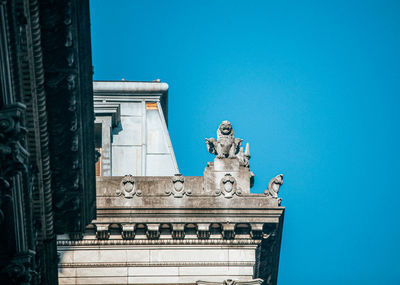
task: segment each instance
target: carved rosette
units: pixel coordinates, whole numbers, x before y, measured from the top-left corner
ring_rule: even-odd
[[[191,190],[187,190],[185,189],[184,180],[184,176],[183,178],[182,174],[176,174],[172,179],[172,189],[170,190],[166,190],[165,192],[168,196],[172,195],[176,198],[181,198],[185,195],[190,196],[191,194]]]
[[[237,181],[236,180],[231,174],[227,173],[221,180],[220,182],[220,186],[219,190],[216,191],[216,195],[218,196],[222,194],[226,198],[232,198],[234,194],[235,195],[240,196],[242,193],[240,189],[237,185]]]
[[[124,197],[130,199],[131,197],[132,199],[134,195],[139,196],[143,195],[142,194],[141,190],[136,189],[136,183],[133,176],[131,175],[125,175],[120,184],[120,190],[119,188],[116,192],[117,196],[124,195]]]

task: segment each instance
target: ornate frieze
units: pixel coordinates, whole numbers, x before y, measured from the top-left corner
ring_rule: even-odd
[[[124,197],[129,199],[136,195],[136,196],[140,196],[142,195],[141,190],[137,189],[136,190],[136,185],[134,177],[131,175],[127,175],[121,180],[120,187],[117,191],[116,189],[116,193],[118,196],[123,195],[124,195]]]
[[[248,230],[243,231],[243,223],[231,223],[223,223],[216,233],[214,229],[213,233],[210,227],[210,223],[189,224],[189,228],[187,224],[177,223],[171,223],[171,230],[164,233],[165,237],[164,238],[176,240],[184,240],[187,234],[191,236],[194,232],[199,240],[208,240],[213,234],[213,241],[218,237],[227,240],[234,240],[239,235],[239,239],[248,239],[259,240],[268,238],[276,233],[276,225],[259,223],[251,224],[247,228]],[[113,224],[113,228],[115,229],[119,228],[121,236],[123,240],[134,240],[138,234],[142,236],[138,239],[143,239],[143,234],[144,233],[148,240],[156,240],[160,238],[161,234],[160,224],[149,223],[147,224],[143,224],[144,232],[142,233],[136,233],[141,230],[133,223],[128,223],[117,225]],[[96,224],[96,238],[100,240],[106,240],[110,238],[110,228],[111,224]],[[82,235],[70,235],[70,239],[77,241],[82,240]]]
[[[91,48],[90,41],[89,8],[88,1],[69,0],[65,1],[56,1],[44,0],[39,2],[40,30],[36,35],[40,36],[39,48],[43,51],[40,58],[44,72],[42,84],[38,85],[45,95],[45,101],[47,110],[49,142],[50,160],[50,165],[52,176],[57,178],[51,180],[54,214],[54,220],[59,221],[54,225],[56,234],[83,231],[85,227],[95,216],[96,193],[95,188],[95,170],[93,166],[95,162],[94,131],[94,113],[93,104]]]
[[[260,242],[260,240],[246,239],[237,239],[229,240],[212,238],[208,239],[159,239],[155,240],[141,239],[136,239],[136,238],[132,240],[116,239],[101,240],[97,239],[69,240],[57,240],[57,246],[90,246],[113,245],[117,246],[122,245],[258,245]]]

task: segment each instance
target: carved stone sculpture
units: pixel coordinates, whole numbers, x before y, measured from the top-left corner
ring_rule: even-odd
[[[119,195],[124,195],[126,199],[127,198],[133,198],[134,195],[141,196],[141,190],[136,190],[136,184],[132,175],[125,175],[120,184],[120,189],[117,190],[116,193],[119,197]]]
[[[223,194],[225,198],[232,198],[234,194],[239,195],[241,195],[241,190],[237,187],[237,183],[235,178],[230,174],[228,173],[221,179],[220,184],[220,189],[216,191],[216,194],[219,195]]]
[[[241,145],[242,139],[234,138],[234,131],[230,122],[228,121],[223,121],[219,126],[217,133],[217,140],[214,138],[206,139],[207,148],[210,153],[217,155],[217,158],[232,158],[232,159],[237,157],[236,155],[239,151]]]
[[[268,185],[268,189],[264,191],[264,194],[273,198],[278,199],[278,193],[280,188],[283,183],[283,174],[280,174],[278,175],[272,179],[271,180]]]
[[[239,160],[240,165],[245,167],[249,168],[249,162],[251,155],[250,157],[249,142],[248,144],[247,142],[245,151],[243,153],[243,147],[240,147],[240,149],[237,155],[237,156]]]
[[[167,190],[165,191],[166,195],[171,195],[171,194],[176,198],[181,198],[185,195],[191,195],[191,191],[189,190],[185,190],[184,179],[185,178],[181,175],[183,174],[176,174],[172,179],[172,181],[173,185],[172,190]]]
[[[11,188],[14,176],[21,172],[26,173],[27,171],[27,159],[29,155],[25,148],[23,146],[23,140],[27,131],[22,125],[23,119],[23,115],[25,111],[25,106],[19,102],[2,108],[0,111],[0,224],[4,221],[5,215],[3,211],[3,204],[12,199]]]

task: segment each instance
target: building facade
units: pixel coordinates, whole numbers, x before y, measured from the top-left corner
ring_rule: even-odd
[[[102,176],[122,176],[128,174],[136,176],[171,176],[179,172],[167,127],[168,93],[168,84],[155,81],[149,82],[107,81],[95,81],[93,85],[94,91],[94,107],[96,118],[95,126],[96,134],[96,146],[101,155],[98,165],[98,174]]]
[[[97,218],[87,227],[84,236],[59,235],[57,242],[60,257],[59,270],[59,284],[276,284],[284,213],[284,207],[280,207],[279,189],[283,182],[283,176],[279,175],[272,179],[263,194],[250,194],[254,178],[249,165],[250,153],[248,143],[244,149],[241,139],[235,138],[232,125],[226,120],[219,125],[216,138],[207,139],[204,150],[216,155],[214,161],[208,162],[203,176],[184,176],[179,173],[167,128],[167,103],[168,85],[160,82],[94,82],[94,102],[96,117],[96,146],[102,156],[97,165]]]
[[[79,236],[94,218],[96,213],[94,127],[89,9],[89,1],[73,0],[66,1],[34,0],[5,0],[0,2],[0,269],[0,284],[57,284],[58,279],[56,235],[66,233]]]

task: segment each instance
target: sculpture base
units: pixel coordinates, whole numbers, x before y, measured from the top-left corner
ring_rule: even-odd
[[[237,187],[240,192],[244,194],[249,194],[251,186],[251,180],[254,175],[248,168],[240,165],[238,158],[215,158],[213,163],[209,163],[204,172],[204,188],[205,192],[221,191],[220,190],[221,181],[227,173],[234,177],[237,183]]]

